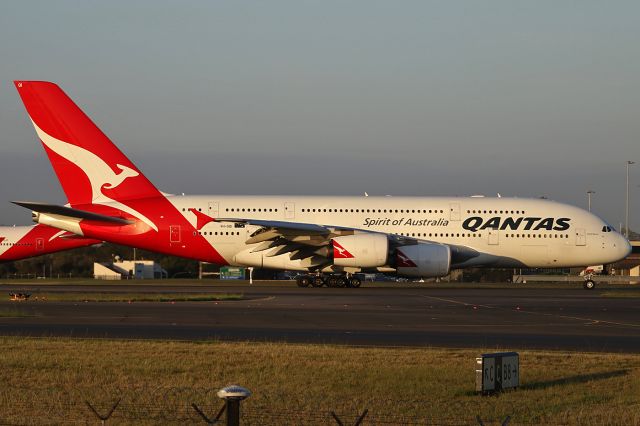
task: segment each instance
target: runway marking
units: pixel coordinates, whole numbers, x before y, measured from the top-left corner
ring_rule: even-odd
[[[276,299],[276,296],[266,296],[262,298],[250,299],[245,299],[245,302],[249,303],[253,302],[257,302],[270,301]]]
[[[589,325],[606,324],[636,328],[640,328],[640,324],[616,322],[616,321],[592,319],[593,318],[578,317],[566,315],[560,315],[549,313],[530,311],[518,309],[517,312],[525,313],[535,315],[548,316],[553,317],[588,322],[584,325]],[[424,295],[418,295],[424,298],[433,299],[459,305],[468,306],[481,307],[489,309],[495,309],[509,311],[514,311],[514,309],[505,308],[480,304],[471,303],[450,299]]]
[[[443,298],[433,296],[419,295],[422,297],[446,302],[454,304],[458,304],[466,306],[475,306],[482,307],[490,309],[501,309],[495,307],[486,305],[470,303],[465,302],[456,300]]]

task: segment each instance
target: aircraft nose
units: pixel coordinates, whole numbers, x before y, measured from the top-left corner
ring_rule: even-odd
[[[619,234],[619,236],[622,241],[620,241],[619,245],[621,253],[622,258],[626,258],[632,251],[632,247],[629,241],[621,234]]]

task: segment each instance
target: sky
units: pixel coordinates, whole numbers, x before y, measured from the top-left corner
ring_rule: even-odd
[[[640,2],[634,1],[331,1],[154,1],[7,1],[0,3],[0,224],[30,224],[30,212],[9,203],[13,200],[66,202],[12,83],[16,78],[57,82],[162,191],[176,193],[199,194],[386,195],[468,195],[545,197],[587,208],[587,191],[593,189],[592,210],[617,228],[625,216],[626,160],[640,161]],[[640,163],[630,167],[630,228],[640,230]]]

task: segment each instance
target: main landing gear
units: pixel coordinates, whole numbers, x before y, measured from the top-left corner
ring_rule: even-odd
[[[362,280],[354,275],[349,276],[332,274],[330,275],[301,275],[296,278],[297,285],[300,287],[320,287],[324,286],[333,288],[346,287],[356,288],[361,286]]]

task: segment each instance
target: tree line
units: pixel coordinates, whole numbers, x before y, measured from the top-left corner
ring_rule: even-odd
[[[103,243],[97,245],[64,251],[12,262],[0,263],[0,278],[15,275],[32,275],[52,277],[93,277],[93,263],[114,262],[117,257],[126,260],[132,260],[134,254],[132,248],[109,243]],[[179,276],[180,278],[197,277],[199,265],[197,261],[172,256],[168,256],[144,250],[136,249],[136,260],[153,260],[159,263],[167,272],[169,277]]]

